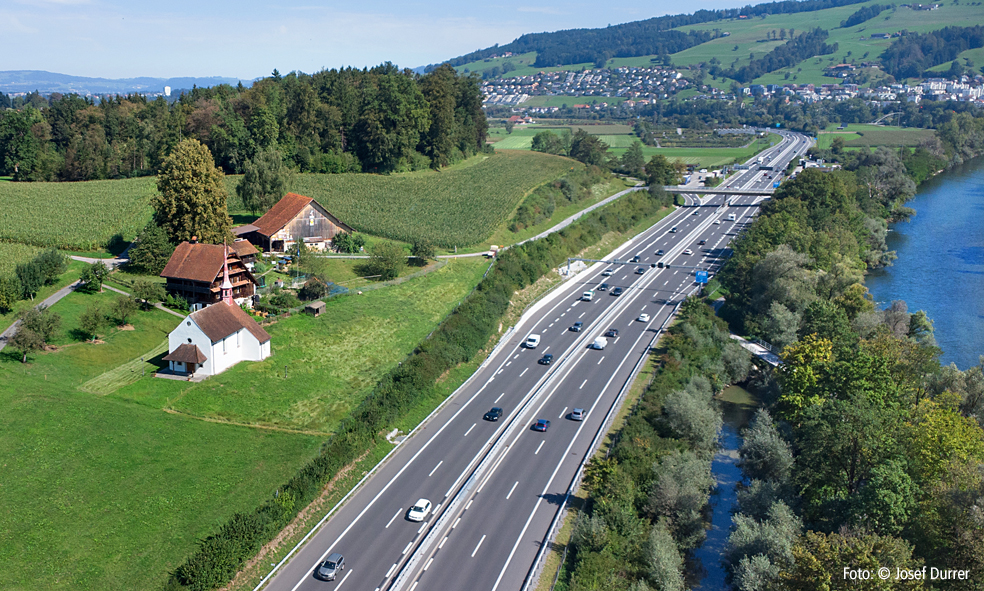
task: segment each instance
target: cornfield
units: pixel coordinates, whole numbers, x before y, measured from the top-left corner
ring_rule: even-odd
[[[365,174],[300,174],[294,180],[291,191],[314,198],[334,215],[360,232],[410,242],[424,238],[439,246],[450,247],[475,244],[490,236],[495,229],[507,220],[526,194],[539,186],[582,164],[564,158],[532,152],[515,152],[490,155],[480,162],[446,170],[387,175]],[[235,179],[227,179],[231,210],[236,210]]]
[[[151,216],[150,198],[156,191],[154,176],[132,179],[63,183],[0,183],[0,242],[15,242],[41,247],[56,247],[69,250],[92,250],[104,247],[114,235],[119,234],[126,240],[132,240]]]
[[[43,249],[36,247],[20,244],[4,243],[0,243],[0,277],[12,275],[17,265],[27,262],[34,258]]]

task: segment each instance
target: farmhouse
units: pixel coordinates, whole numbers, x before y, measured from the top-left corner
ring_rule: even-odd
[[[249,240],[253,244],[268,252],[286,252],[298,239],[302,239],[306,246],[320,251],[328,249],[334,236],[341,232],[353,232],[352,228],[343,223],[331,214],[314,199],[293,193],[288,193],[262,216],[251,224],[233,229],[234,233]]]
[[[193,238],[192,242],[185,241],[178,245],[161,274],[166,279],[165,290],[173,296],[185,298],[195,310],[221,301],[221,288],[224,272],[228,272],[231,283],[231,296],[236,304],[252,305],[252,298],[255,292],[257,281],[239,255],[236,248],[220,245],[200,244]],[[248,249],[240,245],[239,250],[247,254]],[[252,253],[255,259],[255,247]]]
[[[221,301],[192,313],[187,317],[168,335],[168,355],[162,359],[169,363],[170,374],[214,376],[241,361],[260,361],[270,356],[270,335],[233,300],[233,287],[228,262],[222,265]]]

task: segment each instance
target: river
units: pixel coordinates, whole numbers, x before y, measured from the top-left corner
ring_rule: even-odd
[[[900,299],[906,301],[909,311],[924,310],[934,323],[936,339],[943,352],[941,360],[944,364],[955,363],[962,371],[978,364],[978,357],[984,353],[984,222],[984,158],[977,158],[923,183],[909,205],[917,212],[910,221],[892,225],[887,242],[889,248],[897,252],[898,258],[892,266],[870,273],[865,282],[880,308],[887,307],[892,300]]]

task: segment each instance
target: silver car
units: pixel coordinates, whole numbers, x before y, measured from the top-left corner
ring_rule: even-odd
[[[571,419],[575,421],[583,421],[586,414],[585,410],[580,408],[575,408],[571,413]]]
[[[327,581],[335,580],[339,572],[344,570],[344,557],[339,553],[333,553],[317,568],[315,575],[319,579]]]

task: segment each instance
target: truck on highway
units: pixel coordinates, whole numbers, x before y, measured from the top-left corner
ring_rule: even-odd
[[[593,290],[590,290],[583,292],[581,299],[584,301],[591,301],[593,300],[594,292]]]
[[[604,350],[607,345],[607,339],[604,337],[598,336],[600,337],[596,337],[590,346],[590,348],[598,350]]]

